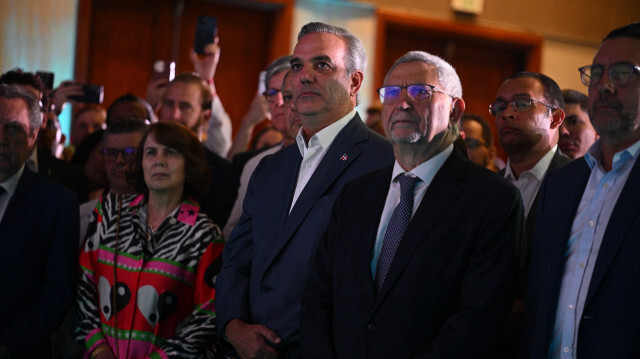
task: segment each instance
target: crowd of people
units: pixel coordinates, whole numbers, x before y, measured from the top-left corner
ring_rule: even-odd
[[[370,107],[364,120],[356,110],[368,57],[359,38],[344,28],[312,21],[301,28],[293,53],[274,60],[265,70],[264,91],[256,95],[232,141],[230,120],[213,84],[220,53],[217,39],[205,47],[205,56],[190,56],[196,72],[150,81],[145,100],[132,94],[122,95],[107,107],[73,102],[83,89],[71,80],[49,90],[37,74],[15,69],[0,75],[0,281],[6,286],[0,297],[0,358],[283,358],[640,358],[640,293],[635,285],[640,279],[640,163],[636,163],[640,152],[640,22],[613,29],[603,40],[591,64],[578,69],[587,93],[564,89],[543,73],[519,72],[505,78],[488,108],[507,158],[498,158],[493,129],[482,116],[467,113],[458,72],[442,58],[417,49],[397,58],[378,90],[381,106]],[[70,101],[76,104],[67,148],[56,116]],[[267,117],[272,122],[251,141],[254,128]]]

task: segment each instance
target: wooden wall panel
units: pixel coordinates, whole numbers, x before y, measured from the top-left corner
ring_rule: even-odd
[[[233,2],[229,1],[204,1],[156,0],[152,2],[143,0],[79,0],[78,40],[76,58],[76,80],[105,85],[105,107],[122,94],[129,92],[141,97],[145,96],[147,86],[152,74],[152,65],[155,60],[176,60],[176,72],[192,72],[193,68],[189,55],[195,34],[197,17],[201,15],[216,16],[218,20],[221,51],[221,56],[216,75],[216,87],[222,101],[234,124],[234,130],[238,127],[257,89],[259,73],[274,59],[290,52],[289,45],[293,6],[293,0],[272,0]]]

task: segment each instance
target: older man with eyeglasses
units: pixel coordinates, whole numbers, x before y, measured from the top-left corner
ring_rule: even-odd
[[[540,190],[539,207],[533,251],[529,294],[527,298],[528,311],[521,358],[640,358],[640,293],[638,286],[640,279],[640,164],[637,160],[640,153],[640,23],[637,22],[614,30],[605,37],[590,66],[580,68],[583,83],[588,87],[588,108],[591,122],[600,136],[583,157],[548,175]]]
[[[523,228],[522,204],[518,190],[491,172],[471,162],[454,143],[458,136],[457,123],[464,111],[461,82],[453,67],[439,57],[420,51],[412,51],[398,59],[389,72],[379,93],[381,98],[383,126],[394,148],[395,164],[368,174],[348,184],[337,199],[303,298],[301,339],[303,358],[488,358],[501,330],[514,298],[515,270],[515,244]]]

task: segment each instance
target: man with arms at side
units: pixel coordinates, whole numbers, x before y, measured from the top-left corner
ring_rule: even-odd
[[[556,82],[544,74],[525,72],[519,72],[506,79],[499,88],[495,102],[490,105],[490,112],[495,118],[501,145],[508,155],[506,168],[498,172],[517,187],[522,195],[526,221],[526,237],[524,242],[520,244],[518,250],[521,262],[518,287],[518,298],[523,299],[525,290],[531,244],[534,232],[538,190],[542,181],[548,170],[569,162],[569,158],[557,151],[558,129],[564,118],[562,93]]]
[[[592,145],[584,156],[559,169],[549,173],[541,189],[537,227],[534,243],[526,322],[522,353],[522,358],[640,358],[640,292],[637,287],[640,280],[640,200],[640,162],[638,158],[640,151],[640,23],[637,22],[614,30],[605,37],[591,64],[580,69],[583,83],[588,86],[588,106],[590,119],[600,138]]]
[[[4,288],[0,293],[0,358],[6,355],[15,358],[51,357],[50,336],[62,321],[72,304],[77,264],[78,206],[76,197],[72,192],[32,171],[24,165],[36,140],[42,119],[38,100],[28,92],[17,86],[0,85],[0,281]]]
[[[211,115],[212,95],[209,86],[198,76],[187,73],[176,75],[174,80],[170,82],[162,97],[159,114],[159,121],[177,121],[191,129],[202,140],[204,136],[204,132]],[[212,170],[211,179],[208,190],[204,197],[196,199],[203,210],[214,223],[221,227],[225,225],[234,202],[237,191],[237,180],[232,174],[232,168],[228,161],[205,147],[205,156],[208,164]]]
[[[593,143],[599,138],[590,121],[588,111],[588,97],[582,93],[575,90],[562,90],[564,102],[565,114],[565,118],[559,129],[560,136],[558,146],[561,152],[572,159],[582,157]]]
[[[529,272],[531,246],[536,222],[537,194],[543,179],[549,170],[571,161],[557,150],[558,129],[564,118],[562,91],[556,82],[544,74],[527,72],[519,72],[507,78],[501,85],[496,96],[496,100],[489,107],[490,112],[495,118],[500,143],[508,156],[506,167],[498,173],[516,186],[521,191],[525,213],[526,234],[518,244],[517,251],[519,259],[516,301],[508,321],[496,355],[500,358],[511,358],[518,355],[524,315],[524,300],[527,284],[527,276]]]
[[[346,185],[335,203],[327,231],[318,247],[316,260],[303,299],[301,340],[303,358],[486,358],[499,335],[514,298],[515,245],[523,225],[521,198],[517,189],[504,180],[471,162],[453,143],[459,136],[457,124],[465,108],[460,80],[453,67],[439,57],[420,51],[412,51],[401,57],[391,68],[379,93],[383,104],[383,125],[394,149],[395,165],[367,174]]]
[[[223,268],[216,282],[218,322],[225,340],[233,344],[240,358],[299,358],[300,302],[317,243],[327,224],[331,206],[345,183],[365,173],[392,163],[392,149],[387,140],[367,128],[355,110],[358,92],[362,83],[366,60],[366,54],[361,41],[344,29],[320,23],[309,23],[301,29],[292,59],[293,104],[300,114],[303,129],[298,135],[294,144],[262,160],[252,176],[244,203],[243,214],[225,247]]]

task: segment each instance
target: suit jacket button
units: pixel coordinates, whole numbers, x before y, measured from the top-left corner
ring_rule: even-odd
[[[371,324],[370,323],[367,327],[368,332],[374,333],[377,329],[375,325]]]

